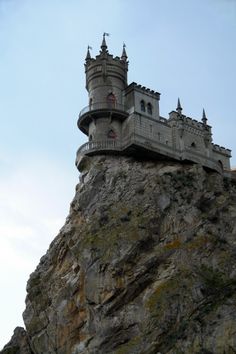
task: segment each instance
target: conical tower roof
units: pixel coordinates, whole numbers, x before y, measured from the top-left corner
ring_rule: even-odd
[[[101,52],[107,52],[107,48],[109,48],[107,46],[105,37],[110,35],[109,34],[109,33],[104,32],[103,34],[103,38],[101,46]]]
[[[182,113],[182,105],[181,107],[180,99],[178,98],[176,111],[180,114]]]
[[[207,119],[204,107],[203,109],[202,116],[202,121],[205,126],[207,123]]]
[[[91,59],[90,49],[92,49],[89,45],[87,49],[87,54],[85,60],[87,61]]]
[[[123,45],[122,55],[121,56],[121,60],[126,61],[127,61],[128,55],[127,57],[126,48],[125,42]]]

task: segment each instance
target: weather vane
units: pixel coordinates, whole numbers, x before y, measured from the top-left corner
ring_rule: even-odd
[[[103,33],[104,38],[106,36],[110,36],[110,34],[106,32]]]

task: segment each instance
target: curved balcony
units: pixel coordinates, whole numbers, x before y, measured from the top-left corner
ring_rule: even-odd
[[[83,115],[89,112],[99,110],[104,110],[115,111],[119,111],[126,112],[126,108],[123,104],[106,102],[96,102],[98,103],[94,103],[85,107],[80,111],[79,118]]]
[[[80,130],[86,134],[88,134],[88,127],[92,119],[96,118],[100,118],[109,117],[118,119],[122,121],[128,117],[129,113],[128,114],[127,109],[123,104],[108,102],[97,102],[85,107],[81,110],[79,114],[79,118],[77,124]]]
[[[76,159],[76,166],[79,168],[81,162],[84,156],[84,155],[88,154],[88,153],[92,155],[94,152],[98,152],[98,151],[102,152],[115,151],[120,151],[122,148],[121,142],[117,140],[104,140],[100,141],[90,141],[85,143],[77,150]]]

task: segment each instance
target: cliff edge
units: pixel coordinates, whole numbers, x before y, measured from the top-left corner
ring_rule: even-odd
[[[27,349],[18,345],[17,351],[12,351],[10,342],[3,350],[2,354],[18,353],[53,354],[179,354],[234,354],[236,350],[236,182],[222,177],[217,172],[207,171],[198,165],[167,162],[138,161],[126,157],[109,156],[88,158],[83,167],[83,172],[65,224],[36,269],[31,275],[27,285],[26,309],[23,316],[27,332],[20,334],[27,339]]]

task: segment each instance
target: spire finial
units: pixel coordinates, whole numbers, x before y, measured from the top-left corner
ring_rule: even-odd
[[[124,42],[123,45],[123,52],[122,50],[121,60],[126,61],[127,61],[128,56],[127,55],[126,50],[126,46]]]
[[[108,33],[104,32],[103,34],[103,38],[101,48],[102,52],[106,52],[107,50],[107,46],[105,37],[111,35]]]
[[[176,111],[181,115],[182,111],[181,102],[180,104],[180,99],[178,98]]]
[[[207,119],[205,111],[205,110],[203,107],[202,120],[203,124],[206,125],[207,125]]]
[[[90,49],[92,49],[92,47],[88,45],[87,50],[87,54],[85,60],[87,61],[91,59]]]

